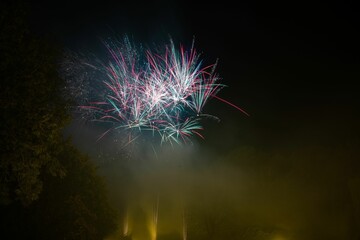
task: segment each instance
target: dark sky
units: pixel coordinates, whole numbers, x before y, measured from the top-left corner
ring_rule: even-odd
[[[236,164],[245,175],[241,181],[248,187],[246,193],[255,198],[242,199],[250,212],[267,220],[285,222],[289,219],[289,227],[305,239],[336,239],[346,232],[351,235],[346,225],[359,226],[359,212],[360,192],[356,190],[359,182],[359,164],[356,160],[358,152],[359,135],[360,97],[357,85],[360,78],[359,38],[359,10],[354,3],[347,1],[331,1],[320,3],[313,1],[256,2],[217,1],[204,4],[181,1],[143,1],[100,1],[83,3],[79,2],[50,1],[32,5],[34,29],[40,34],[50,34],[67,48],[76,51],[97,51],[101,44],[99,38],[127,35],[133,36],[137,41],[147,44],[167,42],[169,35],[176,41],[189,45],[195,35],[195,47],[201,53],[205,63],[219,62],[217,70],[224,84],[228,85],[218,95],[247,110],[251,117],[247,117],[233,108],[220,102],[213,101],[205,109],[221,119],[220,123],[205,123],[204,135],[206,139],[202,144],[211,152],[217,152],[229,158],[240,158]],[[89,145],[91,133],[80,132],[75,140],[82,146]],[[204,169],[204,185],[211,189],[212,179],[206,176],[217,168]],[[224,170],[219,170],[218,178],[223,177],[225,184],[236,181]],[[340,219],[341,230],[331,236],[331,231],[336,225],[336,219]],[[264,198],[271,199],[267,210],[261,205]],[[198,175],[195,169],[189,169],[189,176]],[[281,207],[279,218],[273,217]],[[245,153],[240,149],[255,149]],[[269,173],[270,178],[264,177],[263,172]],[[346,196],[349,192],[359,198]],[[244,192],[234,195],[236,200]],[[261,186],[267,186],[266,191],[261,191]],[[251,161],[241,160],[240,156]]]
[[[158,1],[154,4],[150,1],[106,1],[100,2],[60,1],[33,4],[34,25],[40,32],[52,35],[67,48],[76,51],[97,51],[101,48],[100,38],[128,35],[133,36],[135,40],[147,44],[167,42],[169,35],[178,43],[190,44],[194,35],[196,49],[201,53],[206,64],[210,64],[219,59],[217,70],[224,84],[229,86],[220,92],[220,96],[244,108],[252,117],[252,121],[271,121],[278,122],[283,116],[293,112],[311,115],[305,111],[315,111],[319,108],[336,109],[351,108],[354,112],[358,110],[359,100],[356,83],[359,78],[359,36],[358,32],[359,18],[355,4],[345,1],[322,3],[303,1],[297,3],[272,1],[265,3],[256,3],[252,1],[237,3],[210,3],[204,4],[180,1]],[[225,120],[228,113],[232,119],[239,114],[241,122],[243,116],[222,104],[213,103],[207,107]]]
[[[359,62],[359,36],[358,32],[359,18],[355,5],[343,1],[327,3],[313,3],[305,1],[298,3],[273,2],[263,3],[228,3],[204,4],[188,3],[181,1],[158,1],[157,3],[133,1],[109,1],[84,3],[76,1],[70,2],[57,1],[34,4],[35,26],[42,32],[52,34],[68,48],[79,51],[99,48],[100,44],[99,38],[128,35],[145,44],[160,43],[166,42],[169,35],[176,41],[189,45],[195,35],[197,50],[202,53],[206,63],[212,63],[219,58],[218,71],[225,84],[230,86],[222,93],[229,99],[254,114],[265,109],[284,111],[292,108],[336,104],[354,105],[359,103],[354,85],[359,76],[358,66]]]

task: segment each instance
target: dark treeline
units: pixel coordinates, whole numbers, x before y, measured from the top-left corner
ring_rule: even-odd
[[[116,214],[108,202],[105,183],[87,156],[81,153],[74,147],[69,139],[64,139],[62,130],[71,120],[66,107],[68,103],[63,100],[61,93],[63,81],[58,75],[57,63],[61,57],[61,48],[51,41],[35,35],[29,25],[31,12],[25,3],[15,1],[11,3],[1,3],[0,10],[0,77],[1,81],[0,94],[0,134],[1,144],[0,157],[0,234],[2,239],[102,239],[115,229]]]

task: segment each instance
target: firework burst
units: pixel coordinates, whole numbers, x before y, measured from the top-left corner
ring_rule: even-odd
[[[199,56],[193,46],[187,51],[181,45],[178,50],[172,41],[161,51],[156,52],[134,47],[126,37],[123,42],[115,41],[103,41],[109,55],[107,61],[95,61],[96,63],[91,63],[84,58],[80,61],[82,65],[97,73],[92,75],[101,79],[94,90],[87,92],[93,92],[91,98],[82,99],[79,108],[84,115],[86,119],[110,124],[108,129],[101,137],[112,131],[127,131],[133,140],[141,134],[148,131],[153,136],[158,135],[161,142],[180,143],[189,143],[194,135],[204,138],[200,132],[202,130],[201,119],[209,115],[203,113],[204,107],[210,98],[214,97],[243,111],[234,105],[216,96],[218,92],[225,85],[218,83],[219,78],[215,72],[216,63],[208,66],[203,67]],[[81,77],[75,76],[79,79],[84,79],[85,74]]]

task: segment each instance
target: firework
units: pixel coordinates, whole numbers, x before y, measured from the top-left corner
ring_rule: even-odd
[[[142,134],[149,132],[153,136],[160,136],[161,142],[180,143],[190,142],[191,138],[196,135],[203,138],[200,132],[202,130],[201,119],[209,115],[203,113],[204,107],[210,98],[214,97],[241,110],[236,106],[216,96],[219,91],[225,85],[218,83],[219,78],[215,72],[216,63],[208,66],[202,66],[202,62],[193,45],[187,52],[182,45],[177,49],[172,41],[160,51],[143,50],[141,47],[137,48],[126,38],[123,42],[115,41],[103,41],[108,53],[108,59],[104,61],[94,61],[97,63],[91,63],[84,58],[81,62],[82,66],[90,70],[92,77],[97,76],[97,85],[92,92],[91,97],[81,100],[80,110],[88,120],[111,124],[101,137],[112,131],[127,131],[131,139],[135,139]],[[90,74],[84,74],[78,79],[83,79]],[[82,68],[76,67],[77,71]]]

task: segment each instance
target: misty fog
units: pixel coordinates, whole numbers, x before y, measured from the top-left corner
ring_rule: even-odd
[[[248,120],[243,124],[249,128],[243,136],[234,135],[227,140],[226,136],[232,132],[225,127],[207,130],[214,131],[205,145],[195,141],[189,145],[157,145],[151,142],[139,142],[123,147],[120,142],[110,137],[94,142],[102,129],[88,128],[84,125],[77,126],[79,134],[73,137],[75,143],[92,155],[99,168],[100,173],[107,179],[111,199],[121,216],[119,226],[118,235],[131,235],[133,239],[162,239],[232,239],[349,239],[355,235],[359,224],[359,184],[357,155],[359,139],[354,124],[345,110],[337,117],[330,118],[331,111],[322,110],[318,113],[313,112],[305,118],[302,114],[291,114],[275,124],[271,130],[260,123],[255,124]],[[221,145],[238,138],[236,147],[231,144],[226,151],[219,151]],[[257,136],[258,142],[245,139],[255,139],[249,133]],[[234,121],[225,117],[225,121]],[[114,236],[108,239],[118,239]]]

